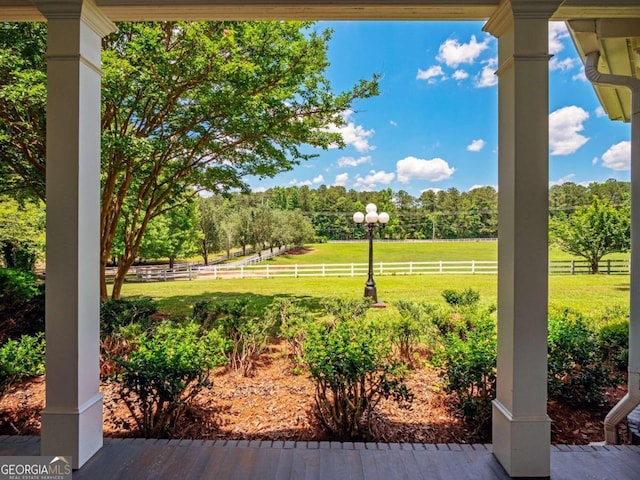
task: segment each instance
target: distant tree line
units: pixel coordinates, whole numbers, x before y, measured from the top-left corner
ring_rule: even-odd
[[[298,210],[310,219],[318,238],[329,240],[359,239],[364,237],[364,231],[353,222],[352,215],[357,211],[363,211],[367,203],[375,203],[380,211],[386,211],[391,217],[386,227],[376,232],[381,238],[396,239],[447,239],[470,238],[496,238],[498,233],[498,193],[493,187],[487,186],[462,192],[455,188],[437,191],[427,190],[415,197],[403,190],[384,189],[376,192],[348,190],[340,186],[322,186],[312,190],[308,186],[276,187],[260,193],[253,193],[262,203],[281,210]],[[551,218],[571,215],[576,209],[589,206],[595,197],[617,208],[629,209],[630,183],[611,179],[601,183],[592,183],[586,186],[568,182],[550,187],[549,204]]]
[[[390,239],[444,239],[497,237],[497,191],[489,186],[462,192],[454,188],[438,191],[426,191],[415,197],[402,190],[396,192],[389,190],[359,192],[336,186],[315,188],[293,186],[272,188],[262,192],[197,197],[151,219],[140,244],[138,259],[168,259],[172,264],[176,258],[201,256],[205,264],[215,255],[229,255],[236,249],[246,252],[248,247],[260,249],[299,245],[316,241],[354,239],[364,238],[365,232],[352,221],[352,214],[364,210],[367,203],[375,203],[379,210],[391,214],[386,228],[377,230],[378,237]],[[551,240],[569,252],[589,259],[597,270],[597,259],[608,253],[628,250],[629,234],[630,182],[608,181],[584,186],[569,182],[551,187],[549,194]],[[35,260],[44,258],[44,206],[40,201],[20,200],[0,195],[0,244],[3,266],[33,266]],[[116,265],[125,245],[116,239],[112,248],[112,263]]]

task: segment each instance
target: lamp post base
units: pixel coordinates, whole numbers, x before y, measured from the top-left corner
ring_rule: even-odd
[[[373,303],[377,303],[377,291],[375,285],[371,285],[367,284],[365,287],[364,292],[364,297],[367,298],[371,298],[373,301]]]
[[[371,307],[371,308],[382,309],[386,309],[387,307],[387,306],[384,302],[380,301],[377,302],[372,304]]]

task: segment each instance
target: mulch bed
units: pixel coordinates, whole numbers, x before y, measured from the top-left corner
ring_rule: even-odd
[[[213,388],[199,395],[196,406],[186,412],[176,429],[174,438],[320,441],[330,439],[313,414],[313,385],[305,374],[293,374],[291,362],[276,344],[263,358],[253,377],[244,377],[239,373],[220,369],[213,374]],[[382,401],[372,422],[372,431],[377,441],[386,442],[452,443],[472,443],[480,440],[473,436],[473,428],[456,415],[452,399],[439,388],[439,380],[434,370],[424,367],[412,373],[406,382],[416,397],[409,409],[401,408],[391,401]],[[40,435],[40,412],[44,405],[45,381],[43,376],[28,381],[9,390],[0,401],[0,434],[17,435]],[[603,420],[610,407],[592,410],[572,409],[560,402],[550,401],[548,411],[552,421],[552,443],[569,444],[586,444],[603,440]],[[100,387],[104,395],[104,436],[121,437],[136,436],[136,424],[123,403],[119,400],[116,385],[104,381]],[[613,405],[625,394],[626,385],[607,390],[607,397]],[[626,427],[620,426],[623,440],[627,440]]]

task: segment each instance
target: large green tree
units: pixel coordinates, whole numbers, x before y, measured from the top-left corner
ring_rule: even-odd
[[[118,297],[127,271],[135,259],[145,230],[150,220],[176,206],[190,188],[223,191],[246,188],[244,176],[271,177],[311,157],[301,150],[302,144],[325,148],[342,139],[324,127],[343,122],[341,113],[352,107],[354,100],[377,94],[377,81],[363,81],[347,92],[334,94],[324,74],[328,65],[327,50],[330,31],[315,32],[311,23],[287,22],[216,22],[196,23],[178,22],[173,23],[134,23],[119,25],[119,32],[105,39],[103,60],[104,76],[102,228],[102,263],[106,263],[119,223],[123,222],[124,249],[114,281],[113,296]],[[106,284],[103,279],[102,294],[106,297]]]
[[[628,251],[630,247],[630,222],[629,211],[625,208],[617,208],[607,201],[594,197],[590,206],[579,208],[571,215],[559,215],[552,218],[550,222],[550,236],[563,250],[574,255],[585,258],[590,264],[592,274],[598,273],[598,265],[603,256],[611,253],[624,252]]]
[[[46,94],[46,62],[44,56],[46,45],[46,24],[29,22],[0,24],[0,179],[0,193],[7,193],[14,197],[33,197],[45,200],[45,116]]]
[[[145,258],[169,258],[169,268],[174,268],[175,260],[180,257],[185,258],[198,253],[200,234],[198,227],[197,207],[195,202],[190,202],[178,208],[171,209],[162,215],[153,218],[149,223],[139,249],[139,256]]]
[[[182,205],[200,190],[219,192],[246,188],[245,176],[271,177],[313,156],[302,149],[304,145],[325,148],[343,142],[339,134],[327,126],[344,124],[343,112],[353,108],[355,100],[377,94],[377,79],[363,80],[348,91],[335,93],[325,76],[330,30],[316,31],[314,24],[301,22],[158,22],[118,24],[118,31],[103,40],[102,190],[101,209],[101,298],[108,297],[104,269],[116,246],[120,255],[111,296],[118,299],[127,272],[137,256],[148,225],[154,218]],[[14,103],[28,114],[10,116],[3,113],[6,125],[31,125],[33,130],[22,133],[25,141],[16,145],[8,141],[9,135],[0,133],[0,154],[8,153],[21,161],[10,166],[13,173],[39,179],[38,185],[44,185],[44,159],[44,59],[45,33],[42,27],[34,28],[26,45],[21,39],[25,34],[20,27],[2,23],[0,43],[3,96],[23,91]],[[29,162],[27,156],[37,154],[38,162]],[[22,151],[29,142],[38,147]],[[23,67],[34,74],[22,75]],[[29,93],[38,94],[32,102]]]

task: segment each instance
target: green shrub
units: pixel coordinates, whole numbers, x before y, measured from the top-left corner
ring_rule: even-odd
[[[427,338],[433,339],[434,334],[433,330],[434,328],[428,314],[434,311],[432,306],[414,302],[399,300],[395,305],[398,311],[399,315],[388,320],[391,337],[393,343],[398,357],[400,361],[410,368],[414,367],[416,363],[417,348],[421,343],[422,339]]]
[[[101,304],[100,309],[100,314],[101,334],[103,338],[118,331],[122,327],[134,324],[140,324],[144,330],[149,327],[151,323],[150,317],[158,311],[157,303],[153,299],[145,297],[137,298],[122,298],[117,300],[109,299]]]
[[[140,432],[145,437],[156,437],[163,438],[171,435],[172,430],[183,413],[193,402],[195,397],[202,389],[211,387],[208,377],[211,369],[226,363],[225,351],[227,344],[217,330],[212,330],[203,335],[198,324],[191,322],[181,325],[175,325],[166,321],[158,326],[154,333],[147,332],[140,335],[137,342],[138,346],[125,357],[115,358],[117,371],[112,377],[120,386],[120,395],[134,418]]]
[[[9,309],[24,302],[29,300],[41,292],[43,287],[42,283],[33,272],[15,269],[0,268],[0,310]]]
[[[448,289],[443,291],[442,295],[444,299],[450,306],[457,307],[472,307],[477,305],[480,299],[480,293],[470,288],[463,290],[458,290]]]
[[[495,398],[496,386],[496,351],[497,343],[495,323],[488,315],[483,315],[473,321],[473,327],[462,336],[455,332],[446,334],[443,338],[443,343],[434,357],[434,365],[440,369],[440,375],[445,383],[445,391],[455,394],[456,400],[460,413],[467,421],[476,425],[476,433],[484,440],[488,432],[491,418],[491,402]]]
[[[367,439],[371,434],[370,424],[372,413],[382,398],[391,398],[402,404],[411,401],[413,397],[404,383],[400,366],[389,364],[390,342],[382,333],[382,329],[362,319],[349,319],[330,325],[317,324],[310,332],[304,344],[306,364],[310,373],[315,389],[316,414],[323,425],[330,433],[344,439]]]
[[[552,314],[549,319],[548,368],[548,385],[549,397],[561,400],[575,407],[590,407],[599,406],[605,403],[604,389],[616,383],[602,363],[597,334],[588,324],[586,320],[580,313],[567,309],[561,312]]]
[[[44,370],[45,341],[42,334],[34,336],[22,336],[20,340],[9,339],[0,349],[0,396],[12,385],[26,378],[43,374]]]
[[[267,310],[266,314],[267,318],[272,319],[275,328],[278,332],[278,336],[286,341],[291,356],[296,364],[300,363],[304,355],[304,351],[303,344],[310,326],[314,323],[315,319],[311,314],[308,309],[294,303],[291,299],[280,298],[273,301]]]
[[[0,343],[10,339],[18,339],[24,335],[36,335],[44,331],[45,304],[44,291],[44,283],[32,272],[14,269],[1,268],[0,273]]]
[[[602,354],[603,361],[604,361],[616,369],[625,371],[628,367],[629,347],[629,319],[613,320],[599,326],[598,331],[598,337]]]
[[[217,302],[199,303],[194,306],[194,315],[205,329],[219,329],[226,339],[230,340],[230,348],[228,352],[229,366],[236,371],[241,370],[245,376],[252,374],[258,356],[265,351],[269,339],[274,332],[276,318],[258,314],[252,311],[248,298],[239,299],[223,302]]]
[[[321,306],[325,313],[331,317],[334,322],[362,319],[366,316],[371,306],[372,300],[368,298],[349,299],[338,297],[331,297],[322,299]]]

